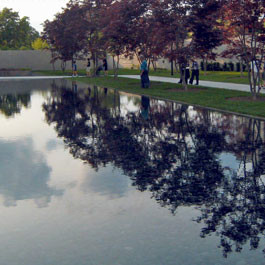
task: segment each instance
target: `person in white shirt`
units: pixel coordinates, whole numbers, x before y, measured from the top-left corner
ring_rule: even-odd
[[[199,85],[199,67],[198,63],[194,60],[192,60],[192,72],[191,77],[189,83],[192,84],[193,84],[194,76],[196,79],[196,85]]]

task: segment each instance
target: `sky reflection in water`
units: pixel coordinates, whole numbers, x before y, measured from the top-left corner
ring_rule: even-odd
[[[265,153],[264,142],[265,134],[263,121],[209,111],[203,109],[131,95],[60,80],[52,80],[1,83],[0,100],[0,211],[0,264],[59,264],[134,264],[262,264],[264,260],[264,243],[265,213],[264,209]]]

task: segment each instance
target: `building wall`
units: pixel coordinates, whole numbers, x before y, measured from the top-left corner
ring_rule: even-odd
[[[0,69],[21,69],[44,70],[52,70],[54,66],[50,63],[51,59],[51,55],[50,51],[34,50],[8,50],[6,51],[0,50]],[[84,69],[87,61],[77,61],[77,65],[79,69]],[[56,70],[61,70],[61,61],[57,61],[54,65]],[[71,63],[70,61],[66,63],[66,69],[71,69]]]
[[[49,62],[52,60],[50,51],[34,50],[15,50],[1,51],[0,49],[0,69],[21,69],[44,70],[53,70],[53,65]],[[136,57],[131,58],[127,58],[124,56],[120,56],[119,67],[122,68],[130,68],[139,69],[139,63]],[[156,64],[158,68],[170,69],[171,65],[167,59],[159,59]],[[77,65],[78,69],[86,69],[86,60],[78,60]],[[219,57],[215,60],[221,63],[233,61],[235,63],[238,61],[235,59],[226,59]],[[109,70],[113,68],[113,60],[111,56],[107,56]],[[61,61],[57,60],[54,64],[55,70],[61,70]],[[70,70],[72,66],[70,60],[66,64],[66,69]],[[218,48],[217,53],[221,52],[224,48],[224,46]],[[99,60],[99,66],[103,63]]]
[[[123,56],[121,56],[120,61],[120,67],[129,68],[135,68],[133,69],[139,68],[139,63],[136,57],[132,58],[127,58]],[[168,59],[164,58],[160,58],[156,63],[156,67],[159,68],[171,70],[171,64]],[[235,64],[239,61],[235,58],[225,58],[218,56],[217,57],[215,61],[220,63],[221,64],[232,62]],[[225,50],[226,46],[227,45],[222,45],[215,49],[215,51],[218,55],[219,54]],[[208,61],[208,63],[215,62],[213,61]],[[202,61],[200,60],[196,60],[200,63]],[[175,64],[174,67],[175,69]]]

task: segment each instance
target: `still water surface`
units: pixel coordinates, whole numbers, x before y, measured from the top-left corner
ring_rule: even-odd
[[[193,107],[126,94],[64,80],[0,82],[0,264],[9,265],[172,265],[214,264],[253,265],[264,264],[265,195],[265,125],[263,121],[215,112]]]

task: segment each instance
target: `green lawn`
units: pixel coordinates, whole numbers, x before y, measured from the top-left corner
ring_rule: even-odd
[[[110,76],[106,77],[100,76],[102,77],[88,78],[77,78],[78,81],[105,87],[118,89],[124,91],[137,94],[144,94],[156,97],[174,100],[180,102],[223,110],[259,117],[265,117],[265,101],[235,101],[229,100],[229,98],[236,97],[248,97],[252,94],[245,92],[235,91],[222,89],[197,86],[197,90],[185,91],[173,88],[180,88],[183,86],[176,84],[151,81],[151,88],[147,89],[141,89],[139,80],[124,78],[118,78],[116,79]],[[244,73],[245,78],[240,78],[240,73],[236,72],[218,72],[208,72],[205,77],[202,72],[200,80],[204,80],[247,84],[247,80],[246,73]],[[71,75],[71,71],[61,72],[63,71],[37,71],[47,75]],[[151,70],[149,75],[164,76],[170,76],[170,72],[167,70],[159,70],[155,72]],[[139,69],[120,69],[119,75],[128,74],[139,74]],[[85,75],[85,70],[79,70],[79,75]],[[110,70],[109,75],[113,74],[112,70]],[[195,86],[189,86],[189,88],[195,88]],[[179,76],[176,73],[175,77]]]
[[[159,82],[151,82],[151,88],[145,89],[140,88],[140,81],[138,80],[125,78],[101,77],[97,77],[95,78],[75,78],[75,80],[86,83],[94,84],[103,87],[113,88],[136,94],[143,94],[160,98],[174,100],[180,102],[207,107],[209,107],[221,110],[228,111],[260,117],[265,117],[265,101],[235,101],[229,100],[229,98],[236,97],[246,97],[250,96],[250,93],[223,89],[198,86],[189,86],[190,89],[193,88],[193,90],[186,91],[179,88],[183,87],[178,84]],[[265,94],[261,96],[265,99]]]

